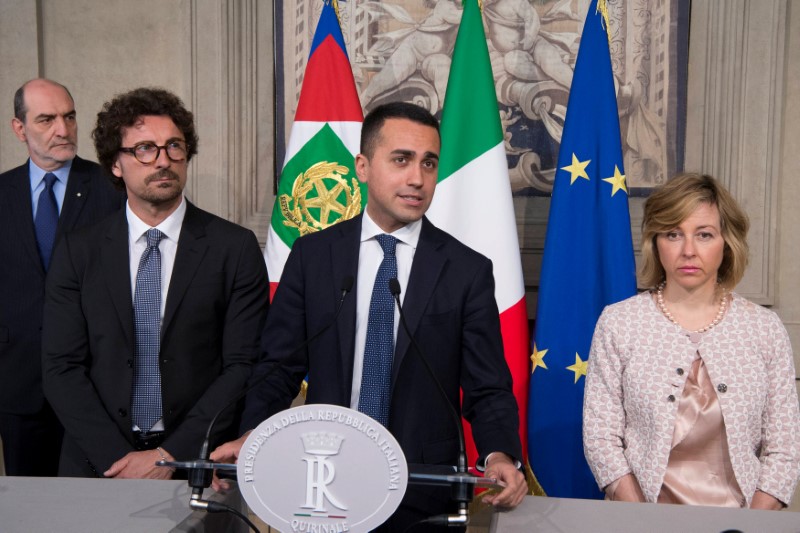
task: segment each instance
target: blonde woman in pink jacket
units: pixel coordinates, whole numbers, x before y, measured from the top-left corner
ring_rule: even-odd
[[[729,193],[713,178],[696,174],[680,174],[649,197],[644,208],[641,282],[652,289],[605,309],[598,322],[592,343],[585,392],[583,429],[585,454],[600,488],[613,500],[779,509],[790,503],[800,472],[800,422],[792,350],[786,331],[776,314],[732,292],[746,269],[748,218]]]

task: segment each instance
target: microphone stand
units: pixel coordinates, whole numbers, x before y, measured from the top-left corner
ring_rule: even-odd
[[[209,459],[211,434],[218,418],[225,410],[234,405],[250,391],[269,377],[280,365],[276,362],[271,369],[237,394],[224,406],[216,413],[209,424],[199,455],[199,459],[192,463],[192,467],[188,469],[188,483],[192,490],[189,503],[190,508],[210,512],[232,512],[244,520],[253,530],[258,531],[248,519],[236,510],[224,504],[202,499],[204,489],[210,487],[213,477],[213,464]],[[333,318],[330,322],[288,354],[293,355],[305,348],[336,323],[340,314],[346,297],[352,289],[354,282],[354,276],[347,276],[342,279],[341,290],[341,296]],[[160,466],[170,466],[166,461],[160,461],[155,463]]]
[[[441,383],[407,325],[400,299],[401,288],[399,282],[396,278],[391,278],[388,283],[390,291],[397,305],[402,326],[414,349],[430,377],[435,384],[441,398],[446,405],[449,413],[451,414],[458,433],[459,451],[456,470],[459,477],[469,477],[466,454],[465,443],[461,421],[458,413],[450,401]],[[458,513],[454,515],[439,515],[425,519],[420,523],[428,523],[458,527],[465,526],[469,523],[468,506],[473,497],[472,488],[469,483],[455,481],[451,486],[451,499],[458,503]]]

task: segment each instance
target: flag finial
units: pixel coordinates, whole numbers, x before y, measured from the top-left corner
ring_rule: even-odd
[[[338,1],[339,0],[323,0],[325,4],[331,5],[335,13],[340,26],[341,28],[341,18],[339,10]]]
[[[611,46],[611,42],[610,27],[608,9],[608,5],[607,0],[597,0],[596,12],[600,12],[602,16],[603,28],[606,33],[609,45],[609,49]]]

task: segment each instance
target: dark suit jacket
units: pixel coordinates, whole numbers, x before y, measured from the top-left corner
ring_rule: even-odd
[[[44,311],[43,358],[45,392],[66,430],[59,474],[78,476],[102,473],[114,462],[133,450],[130,410],[134,349],[134,324],[129,265],[129,241],[124,209],[100,224],[65,237],[55,251],[48,277]],[[210,419],[245,385],[258,351],[258,340],[268,306],[268,282],[265,264],[254,233],[188,204],[180,235],[162,325],[160,363],[165,439],[162,446],[179,460],[196,458]],[[229,409],[220,419],[212,436],[212,446],[231,435],[235,409]]]
[[[41,411],[44,401],[41,380],[41,327],[46,273],[43,269],[36,242],[32,211],[28,162],[0,175],[0,248],[2,255],[0,262],[0,412],[18,415],[29,415]],[[71,168],[57,230],[56,243],[64,233],[101,220],[124,205],[124,194],[114,190],[109,179],[97,164],[75,157]]]
[[[511,376],[504,359],[491,262],[424,219],[402,307],[410,329],[444,387],[450,402],[460,412],[459,387],[463,390],[463,414],[471,423],[479,454],[501,451],[521,458],[518,430],[518,411],[512,391]],[[248,396],[242,429],[250,429],[269,416],[289,406],[307,372],[309,385],[306,402],[349,406],[354,360],[356,289],[346,297],[338,322],[306,349],[292,356],[291,351],[331,321],[341,295],[342,279],[357,275],[361,225],[361,216],[297,240],[288,258],[262,338],[262,357],[253,380],[280,362],[281,366]],[[389,429],[399,441],[409,463],[455,464],[458,451],[457,431],[452,418],[404,332],[399,327],[394,358]]]

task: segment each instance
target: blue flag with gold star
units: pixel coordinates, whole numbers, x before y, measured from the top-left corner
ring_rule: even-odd
[[[572,83],[549,214],[539,289],[529,399],[529,461],[534,477],[534,492],[558,497],[598,498],[602,496],[585,460],[582,442],[582,408],[589,349],[597,319],[605,306],[634,295],[636,291],[635,268],[628,205],[628,193],[624,175],[619,122],[606,27],[607,22],[593,0],[586,17]]]

